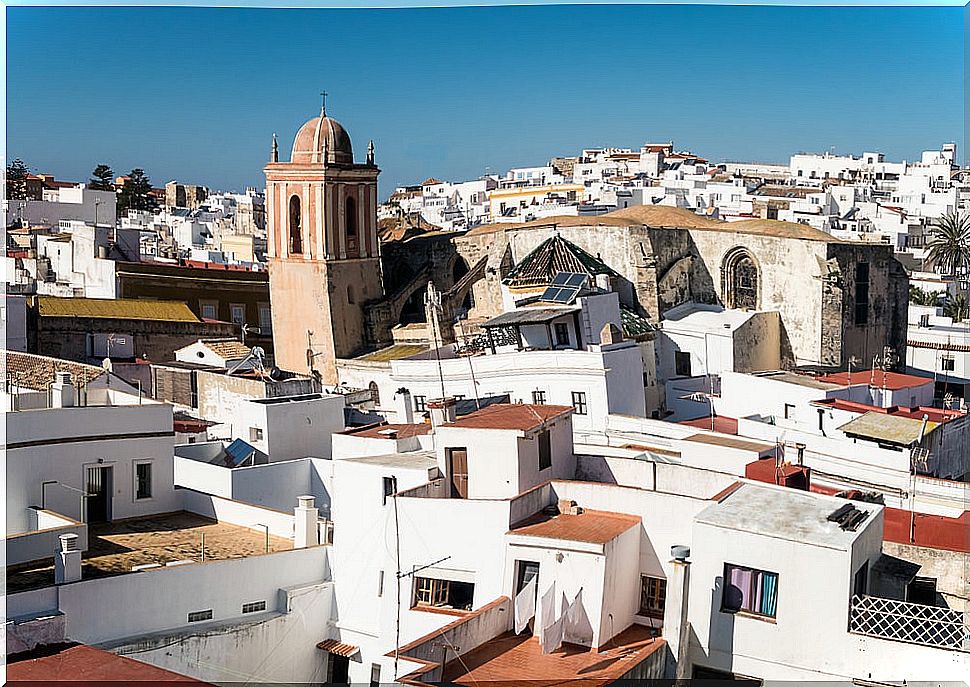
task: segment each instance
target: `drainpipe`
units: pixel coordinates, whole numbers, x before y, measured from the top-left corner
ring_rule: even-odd
[[[671,562],[672,570],[667,586],[667,596],[665,608],[663,631],[664,638],[675,660],[674,677],[678,681],[690,678],[689,637],[688,607],[690,574],[689,547],[676,545],[671,547]]]

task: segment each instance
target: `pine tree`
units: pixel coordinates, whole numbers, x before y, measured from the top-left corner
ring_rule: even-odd
[[[109,191],[114,189],[114,174],[110,166],[102,163],[97,165],[93,171],[92,176],[88,183],[88,188],[94,190]]]
[[[6,176],[7,198],[13,200],[22,200],[27,198],[27,186],[26,182],[29,172],[25,163],[19,157],[10,163],[6,169]]]
[[[126,214],[128,210],[153,210],[156,206],[156,199],[151,195],[152,187],[149,178],[141,168],[134,168],[128,175],[118,196],[118,212],[120,216]]]

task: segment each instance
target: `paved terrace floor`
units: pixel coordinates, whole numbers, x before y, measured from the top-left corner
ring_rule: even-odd
[[[205,560],[238,558],[264,553],[266,549],[266,536],[264,532],[213,520],[191,513],[182,511],[89,526],[89,548],[82,556],[82,579],[90,579],[128,573],[133,566],[155,563],[162,564],[182,560],[201,561],[202,533],[205,535]],[[47,560],[7,568],[7,594],[54,585],[53,555]],[[291,539],[270,535],[268,548],[271,552],[292,549]]]
[[[510,632],[501,635],[454,661],[450,661],[444,668],[443,682],[478,687],[480,683],[494,687],[594,687],[608,684],[618,679],[665,645],[664,639],[653,638],[649,628],[634,624],[619,634],[598,651],[576,645],[564,644],[557,651],[543,655],[538,637],[530,635],[516,635]]]

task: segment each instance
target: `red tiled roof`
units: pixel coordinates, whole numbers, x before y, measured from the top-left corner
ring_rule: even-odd
[[[34,684],[49,684],[65,680],[92,684],[112,682],[118,684],[149,681],[154,683],[175,682],[202,685],[210,684],[199,680],[86,645],[75,645],[52,654],[17,661],[16,656],[8,658],[7,673],[7,685],[30,681]]]
[[[719,416],[715,416],[713,426],[713,431],[724,434],[738,435],[738,420],[734,418]],[[677,422],[679,424],[692,427],[699,429],[711,430],[712,429],[710,416]]]
[[[394,424],[382,423],[348,430],[342,433],[358,437],[365,438],[388,439],[388,435],[383,433],[389,430],[393,430],[397,432],[397,438],[401,439],[428,434],[431,430],[431,425],[426,423],[418,424]]]
[[[604,511],[586,510],[577,515],[561,514],[552,517],[541,515],[530,518],[509,531],[509,534],[520,536],[529,536],[570,541],[576,541],[600,544],[604,544],[614,539],[627,530],[640,524],[641,520],[639,516]]]
[[[462,655],[460,661],[451,661],[443,668],[442,681],[469,685],[500,684],[504,687],[522,686],[535,687],[598,687],[615,681],[641,663],[655,652],[663,650],[666,643],[663,639],[653,637],[650,629],[644,626],[633,624],[609,641],[605,647],[598,651],[566,643],[558,650],[549,654],[542,653],[538,637],[507,632]]]
[[[932,384],[933,380],[928,378],[892,372],[884,372],[880,370],[873,371],[869,370],[855,370],[851,376],[852,382],[856,384],[870,384],[874,387],[892,390],[898,390]],[[844,386],[849,384],[849,375],[847,371],[818,376],[816,381]]]
[[[955,409],[942,410],[938,408],[923,406],[918,406],[910,408],[897,406],[887,408],[839,399],[824,399],[812,402],[816,405],[824,405],[835,409],[861,413],[872,412],[904,417],[911,419],[922,420],[923,414],[927,415],[929,421],[937,423],[945,423],[965,416],[966,412]]]
[[[493,404],[465,416],[448,425],[450,427],[531,431],[560,416],[572,413],[574,409],[570,406],[517,404]]]

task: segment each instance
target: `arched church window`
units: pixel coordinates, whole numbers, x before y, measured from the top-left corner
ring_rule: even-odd
[[[292,254],[302,254],[303,250],[302,243],[301,209],[300,200],[297,195],[292,195],[289,201],[289,252]]]
[[[358,221],[356,203],[354,197],[347,197],[345,209],[345,224],[348,252],[356,252],[358,249]]]
[[[369,390],[371,394],[372,401],[376,404],[380,404],[380,398],[379,387],[375,381],[371,381],[368,386]]]
[[[759,274],[757,265],[748,251],[741,249],[736,249],[726,256],[723,267],[723,294],[726,307],[740,309],[757,309],[759,302]]]

